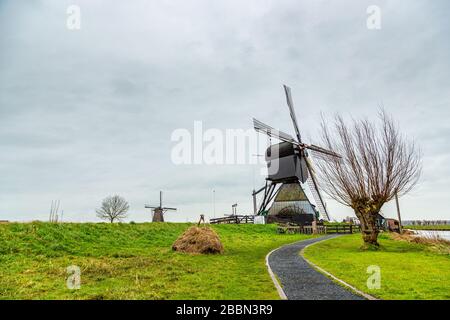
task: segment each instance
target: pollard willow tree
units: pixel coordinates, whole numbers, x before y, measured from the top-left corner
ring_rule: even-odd
[[[393,199],[396,195],[401,196],[409,192],[417,183],[421,173],[421,156],[420,151],[413,141],[409,140],[401,134],[398,127],[391,117],[383,110],[379,114],[378,124],[365,119],[352,121],[347,123],[339,114],[335,116],[333,123],[329,128],[326,120],[322,120],[321,131],[322,143],[329,149],[341,155],[341,159],[331,159],[327,161],[318,161],[317,165],[319,170],[318,175],[322,187],[325,193],[335,200],[353,209],[361,224],[361,231],[365,246],[379,246],[377,239],[379,231],[376,221],[378,214],[385,203]]]

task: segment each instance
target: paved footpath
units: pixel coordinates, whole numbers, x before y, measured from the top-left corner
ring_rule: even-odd
[[[321,273],[317,271],[302,258],[299,253],[304,247],[310,244],[331,238],[336,237],[336,235],[323,236],[323,237],[305,240],[281,247],[270,254],[268,261],[270,267],[281,283],[284,292],[289,300],[363,300],[364,298],[335,283],[330,279]]]

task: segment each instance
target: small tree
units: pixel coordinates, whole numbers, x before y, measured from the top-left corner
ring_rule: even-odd
[[[393,120],[382,110],[379,115],[380,124],[378,125],[367,120],[353,120],[351,124],[347,124],[340,115],[336,116],[331,131],[328,128],[325,120],[322,121],[322,144],[341,155],[342,159],[329,159],[329,161],[318,161],[319,177],[324,191],[331,197],[342,204],[351,207],[361,222],[362,236],[366,246],[378,246],[377,238],[379,232],[376,221],[378,215],[383,205],[394,198],[396,194],[400,196],[410,191],[418,181],[421,171],[421,158],[420,153],[414,143],[402,136]]]
[[[98,217],[104,220],[107,220],[113,223],[115,219],[120,220],[127,217],[127,212],[129,208],[128,202],[123,198],[118,195],[113,195],[115,196],[110,196],[106,198],[102,201],[102,205],[101,208],[96,210]]]

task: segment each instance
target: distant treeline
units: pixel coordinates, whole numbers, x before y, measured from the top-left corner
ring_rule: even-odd
[[[424,226],[443,225],[450,225],[450,220],[405,220],[401,222],[404,225],[413,225]]]

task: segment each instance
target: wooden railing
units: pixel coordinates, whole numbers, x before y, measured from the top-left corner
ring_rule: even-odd
[[[219,218],[213,218],[209,220],[210,224],[231,224],[250,223],[254,224],[254,216],[252,215],[234,215],[232,216],[225,217]]]
[[[290,225],[286,225],[280,224],[279,226],[278,224],[277,232],[280,233],[292,234],[296,233],[307,234],[313,234],[314,230],[312,226],[308,226]],[[324,226],[320,225],[316,227],[316,233],[319,234],[324,234],[326,233],[326,229]]]
[[[350,234],[360,232],[360,225],[317,225],[317,234]],[[239,224],[254,223],[254,215],[233,215],[225,217],[217,218],[213,218],[209,220],[210,224]],[[279,224],[277,229],[278,233],[294,233],[313,234],[314,232],[312,226],[308,226],[290,225]]]
[[[333,225],[329,226],[323,225],[318,225],[316,228],[316,234],[349,234],[353,233],[360,232],[360,226],[356,225]],[[307,226],[294,225],[290,224],[279,224],[277,230],[278,233],[282,233],[291,234],[296,233],[309,234],[313,234],[314,230],[311,225]]]
[[[327,235],[328,234],[350,234],[358,232],[360,232],[360,226],[358,225],[327,225],[329,226],[325,226]]]

